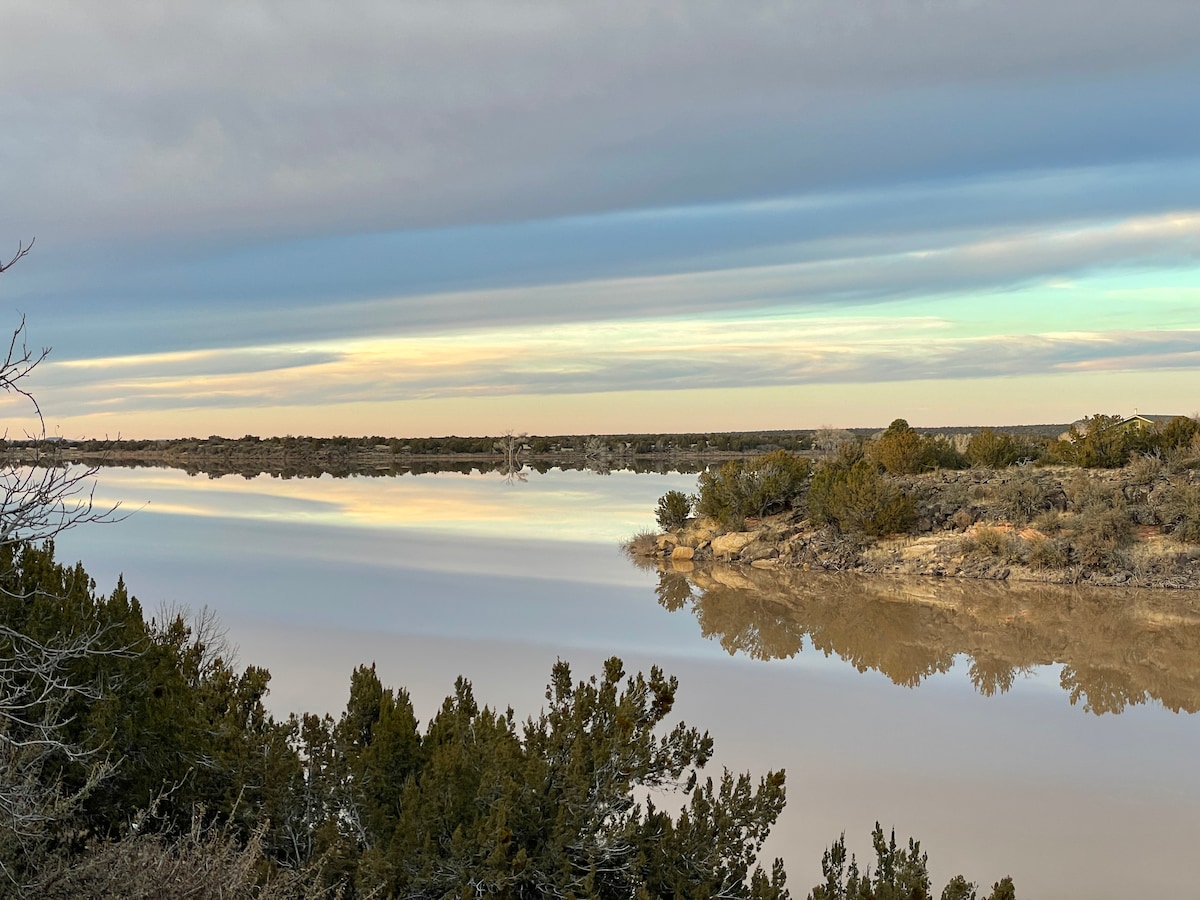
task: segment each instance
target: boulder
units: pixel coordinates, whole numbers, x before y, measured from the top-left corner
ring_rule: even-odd
[[[745,547],[758,539],[759,533],[755,532],[733,532],[716,536],[711,539],[711,548],[715,558],[731,558],[738,555]]]
[[[754,541],[744,547],[739,554],[739,558],[746,562],[750,562],[777,557],[779,553],[778,549],[774,544],[763,541]]]
[[[690,560],[694,557],[695,551],[693,547],[677,546],[671,552],[671,560]]]

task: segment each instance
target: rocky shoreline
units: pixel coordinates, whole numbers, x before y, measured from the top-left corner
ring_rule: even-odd
[[[682,529],[637,538],[628,545],[632,555],[678,563],[712,561],[764,569],[779,568],[878,575],[908,575],[1021,582],[1183,589],[1200,589],[1200,545],[1180,540],[1179,497],[1194,497],[1200,487],[1193,472],[1170,474],[1161,467],[1145,464],[1118,470],[1083,470],[1067,467],[1016,467],[1000,470],[943,471],[894,479],[917,503],[918,520],[913,533],[871,540],[811,523],[802,506],[773,516],[747,520],[743,529],[729,531],[710,519],[690,519]]]

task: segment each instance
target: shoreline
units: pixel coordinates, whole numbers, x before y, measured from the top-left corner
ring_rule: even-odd
[[[709,519],[689,519],[682,529],[640,536],[627,544],[629,555],[655,561],[715,562],[756,568],[997,581],[1188,590],[1200,589],[1200,545],[1178,540],[1162,513],[1169,489],[1197,484],[1193,473],[1170,478],[1164,473],[1136,476],[1125,470],[1082,470],[1065,467],[943,471],[894,479],[916,501],[918,521],[912,533],[869,539],[811,523],[799,509],[751,520],[741,530],[730,530]],[[1015,497],[1036,497],[1037,515],[1015,516],[1007,513]]]

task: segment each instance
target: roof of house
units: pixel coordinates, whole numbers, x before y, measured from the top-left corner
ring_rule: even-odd
[[[1156,415],[1135,413],[1135,414],[1122,420],[1119,424],[1123,425],[1137,422],[1141,422],[1147,424],[1165,424],[1177,418],[1182,418],[1178,415]]]

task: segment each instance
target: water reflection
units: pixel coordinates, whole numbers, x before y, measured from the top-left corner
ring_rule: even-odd
[[[620,540],[652,523],[655,491],[693,486],[694,479],[686,475],[648,477],[620,470],[603,479],[585,470],[551,470],[543,475],[527,467],[514,479],[501,472],[462,474],[444,471],[420,476],[284,478],[270,476],[199,478],[171,468],[113,468],[104,469],[98,480],[97,501],[120,502],[143,518],[162,514],[187,519],[230,519],[320,526],[498,536],[542,542],[578,541],[600,543],[611,549]]]
[[[705,636],[717,640],[727,651],[765,660],[795,656],[806,645],[849,662],[859,671],[877,670],[899,685],[914,687],[933,675],[949,671],[959,654],[970,658],[969,677],[979,692],[988,696],[1006,693],[1020,676],[1039,666],[1061,665],[1060,683],[1072,703],[1093,714],[1119,713],[1127,707],[1156,701],[1172,711],[1194,713],[1200,710],[1200,593],[1113,589],[1085,589],[1055,585],[1008,585],[1003,583],[928,579],[879,578],[687,564],[660,570],[656,592],[659,603],[670,611],[692,610]]]
[[[76,462],[99,465],[105,472],[117,469],[142,469],[175,470],[194,476],[204,475],[213,480],[235,475],[249,480],[263,476],[288,480],[303,479],[367,477],[383,479],[397,476],[451,473],[466,475],[496,473],[504,475],[546,474],[553,471],[576,471],[604,475],[617,471],[660,475],[697,474],[709,466],[709,460],[700,457],[663,459],[606,454],[587,449],[581,454],[529,458],[509,456],[503,447],[494,455],[469,454],[423,457],[397,456],[376,457],[369,455],[306,459],[274,459],[209,456],[194,459],[184,456],[165,459],[154,456],[114,453],[99,457],[77,458]]]

